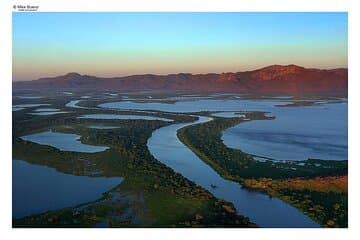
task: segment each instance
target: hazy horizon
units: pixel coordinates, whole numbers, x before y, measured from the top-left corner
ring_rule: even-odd
[[[98,75],[94,75],[81,72],[67,72],[45,76],[42,76],[36,79],[13,79],[13,82],[28,81],[38,80],[42,78],[50,78],[55,77],[62,76],[73,73],[77,74],[84,75],[92,76],[102,78],[123,77],[139,75],[155,75],[164,76],[174,74],[190,74],[194,75],[199,74],[216,74],[229,73],[233,73],[245,71],[250,71],[259,69],[275,65],[287,66],[290,65],[296,65],[291,63],[289,64],[275,64],[263,66],[252,69],[245,69],[240,71],[216,72],[184,72],[186,71],[181,72],[171,73],[172,72],[166,73],[140,73],[121,75],[108,76]],[[300,67],[320,69],[324,70],[337,69],[347,69],[348,67],[347,66],[341,67],[343,66],[337,67],[319,68],[313,67],[309,67],[297,65],[298,66]]]
[[[131,75],[152,74],[163,75],[181,73],[211,73],[234,72],[252,70],[275,64],[280,65],[293,64],[309,68],[347,68],[347,13],[19,13],[13,14],[13,81],[34,80],[39,78],[59,76],[71,72],[102,77],[118,77]]]

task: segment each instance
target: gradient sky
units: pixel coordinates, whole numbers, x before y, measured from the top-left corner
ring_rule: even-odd
[[[326,68],[347,67],[347,13],[61,13],[13,12],[13,80],[29,80],[41,77],[61,75],[70,72],[101,76],[118,76],[147,73],[162,74],[184,72],[200,73],[250,70],[272,64],[296,64],[308,67]]]

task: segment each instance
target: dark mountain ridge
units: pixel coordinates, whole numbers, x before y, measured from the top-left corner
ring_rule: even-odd
[[[13,88],[16,89],[89,89],[135,90],[140,89],[159,90],[176,91],[174,90],[191,91],[215,91],[228,92],[251,93],[286,94],[347,94],[348,84],[348,70],[344,68],[326,70],[310,68],[306,68],[294,65],[274,65],[255,70],[232,73],[231,72],[218,74],[214,73],[202,74],[178,73],[180,74],[159,75],[147,74],[108,78],[83,75],[76,73],[71,73],[61,76],[46,78],[41,78],[37,80],[13,82]]]

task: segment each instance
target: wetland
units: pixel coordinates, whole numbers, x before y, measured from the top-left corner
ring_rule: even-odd
[[[34,181],[46,181],[43,191],[53,197],[57,196],[50,189],[62,188],[53,183],[68,185],[75,183],[63,195],[70,196],[61,203],[54,203],[54,207],[41,204],[44,208],[37,211],[36,197],[26,205],[14,204],[12,224],[16,227],[72,226],[113,227],[153,227],[166,226],[189,227],[347,227],[347,183],[340,193],[313,188],[297,190],[291,185],[296,179],[313,185],[332,177],[347,178],[347,98],[336,98],[311,97],[311,104],[296,104],[310,101],[307,96],[274,96],[264,97],[233,94],[192,94],[151,92],[119,92],[110,94],[99,92],[79,92],[48,94],[34,91],[31,96],[38,94],[41,98],[19,98],[14,91],[13,103],[13,174],[20,170],[32,175],[32,170],[42,172]],[[87,181],[75,179],[88,179],[100,185],[91,193],[79,189]],[[22,196],[32,189],[31,185],[40,185],[29,181],[29,186],[17,189],[14,201],[20,201]],[[336,207],[338,217],[328,213]],[[328,199],[324,205],[316,199]],[[30,113],[45,113],[41,117]],[[45,114],[64,112],[67,114]]]

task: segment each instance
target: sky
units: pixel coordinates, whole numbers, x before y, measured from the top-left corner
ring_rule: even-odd
[[[347,67],[347,13],[207,13],[84,13],[53,13],[31,12],[13,12],[13,80],[31,80],[43,77],[58,76],[70,72],[107,77],[149,73],[154,74],[163,74],[184,72],[189,73],[209,73],[234,72],[254,69],[275,64],[297,64],[305,67],[328,68]]]

